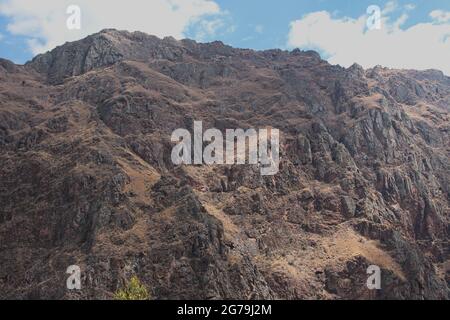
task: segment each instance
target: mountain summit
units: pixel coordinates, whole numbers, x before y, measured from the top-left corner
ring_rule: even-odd
[[[49,299],[108,299],[135,274],[154,299],[448,299],[450,280],[449,240],[450,222],[450,79],[438,71],[393,70],[379,66],[366,70],[356,64],[348,68],[328,64],[315,51],[296,51],[235,49],[220,42],[202,44],[191,40],[162,39],[139,32],[105,30],[81,40],[63,45],[20,66],[0,58],[0,298]],[[171,133],[178,128],[192,129],[193,121],[203,121],[204,129],[277,128],[281,132],[280,172],[273,176],[260,176],[257,165],[176,166],[171,163]],[[66,289],[67,268],[74,264],[81,268],[81,290]],[[371,290],[366,286],[368,266],[377,265],[381,271],[381,290]]]

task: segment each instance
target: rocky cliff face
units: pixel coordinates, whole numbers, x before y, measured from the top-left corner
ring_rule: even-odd
[[[449,245],[450,221],[450,79],[437,71],[401,71],[377,67],[366,71],[357,65],[347,69],[327,64],[315,52],[269,50],[260,52],[232,48],[219,42],[200,44],[190,40],[159,39],[145,34],[106,30],[82,40],[59,47],[22,66],[0,59],[0,289],[0,298],[81,299],[108,298],[132,275],[137,274],[155,299],[197,298],[283,299],[448,299],[450,275]],[[174,166],[170,160],[172,130],[179,128],[191,128],[194,120],[202,120],[205,128],[278,128],[281,132],[281,171],[275,176],[260,176],[257,166]],[[82,291],[66,290],[67,266],[77,264],[82,269]],[[366,269],[374,263],[382,269],[382,290],[368,290]]]

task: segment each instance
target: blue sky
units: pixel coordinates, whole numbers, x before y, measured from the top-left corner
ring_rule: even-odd
[[[276,1],[254,0],[131,0],[124,1],[89,0],[0,0],[0,57],[9,59],[17,63],[24,63],[38,53],[52,48],[57,45],[80,38],[106,27],[139,30],[161,36],[171,35],[180,38],[187,37],[202,41],[220,40],[235,47],[259,49],[277,48],[290,49],[297,47],[305,49],[314,48],[332,63],[346,66],[352,62],[357,62],[367,67],[377,64],[400,68],[438,68],[450,75],[450,59],[445,60],[450,54],[450,0],[407,0],[387,1],[365,0],[280,0]],[[382,9],[383,30],[365,34],[361,27],[367,19],[366,10],[370,5],[377,5]],[[79,5],[81,12],[81,31],[67,30],[65,23],[68,16],[65,10],[69,4]]]
[[[284,48],[289,30],[289,26],[290,22],[300,18],[306,14],[312,12],[324,10],[341,17],[349,17],[356,18],[364,14],[369,6],[375,4],[383,8],[388,1],[364,0],[275,0],[270,1],[266,0],[218,0],[217,3],[225,10],[229,11],[234,23],[236,24],[236,32],[218,35],[221,40],[235,47],[251,48],[255,49]],[[412,4],[417,8],[410,13],[410,20],[406,23],[405,27],[421,22],[430,20],[428,14],[432,11],[438,9],[445,11],[450,11],[450,0],[404,0],[400,1],[396,1],[399,7]],[[264,33],[259,33],[255,32],[255,26],[262,25]],[[194,36],[194,34],[188,34],[188,36]],[[395,15],[400,15],[399,11]]]

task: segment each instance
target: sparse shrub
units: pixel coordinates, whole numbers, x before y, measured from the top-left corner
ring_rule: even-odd
[[[146,287],[143,285],[141,283],[137,276],[133,276],[124,288],[117,290],[115,294],[114,295],[114,299],[117,300],[150,300],[150,296]]]

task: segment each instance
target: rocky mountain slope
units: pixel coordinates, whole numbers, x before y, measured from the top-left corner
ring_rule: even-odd
[[[450,227],[450,78],[437,71],[394,70],[378,67],[366,71],[356,64],[347,69],[329,64],[315,52],[235,49],[218,42],[202,44],[189,40],[161,39],[141,33],[106,30],[76,42],[68,43],[42,55],[23,66],[0,59],[0,299],[107,299],[133,275],[137,275],[156,299],[448,299],[450,280],[449,240]],[[170,135],[176,128],[192,128],[193,120],[202,120],[205,128],[278,128],[281,133],[281,170],[276,176],[261,176],[256,165],[180,166],[172,165]],[[82,290],[66,290],[67,267],[75,264],[82,268]],[[382,290],[368,290],[366,268],[374,263],[382,269]]]

